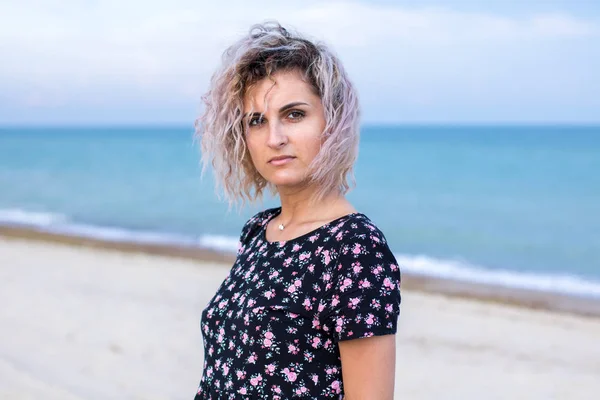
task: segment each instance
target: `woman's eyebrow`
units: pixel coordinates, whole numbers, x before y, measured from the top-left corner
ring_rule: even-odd
[[[293,102],[284,106],[279,109],[279,112],[282,113],[294,107],[301,105],[305,105],[309,106],[309,104],[304,102]]]
[[[310,106],[310,104],[303,102],[293,102],[283,106],[279,109],[279,113],[282,113],[294,107],[296,107],[300,105],[305,105]],[[251,113],[249,112],[244,114],[244,118],[251,116],[259,116],[263,115],[263,113],[257,112],[253,112]]]

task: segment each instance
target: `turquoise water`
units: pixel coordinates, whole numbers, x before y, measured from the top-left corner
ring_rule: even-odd
[[[380,226],[405,270],[448,277],[596,296],[600,296],[600,127],[393,126],[387,127],[365,127],[362,132],[360,154],[356,170],[357,188],[348,196],[354,205]],[[192,127],[163,128],[0,128],[0,224],[26,226],[117,240],[171,242],[234,250],[242,223],[262,206],[255,206],[238,214],[216,199],[210,174],[200,180],[199,151],[193,140]],[[271,198],[261,208],[277,205]]]

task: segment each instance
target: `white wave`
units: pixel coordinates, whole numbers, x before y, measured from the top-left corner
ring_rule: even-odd
[[[577,276],[564,274],[539,274],[519,272],[507,270],[494,270],[460,261],[440,259],[424,255],[416,255],[396,254],[396,258],[403,272],[483,284],[498,285],[507,287],[600,298],[600,282],[585,279]],[[97,226],[88,224],[75,223],[63,214],[25,211],[20,209],[0,209],[0,224],[32,227],[44,231],[98,239],[108,241],[206,248],[224,252],[233,253],[237,252],[238,237],[206,234],[198,237],[194,236],[150,231],[139,231],[116,227]]]
[[[0,209],[0,223],[12,225],[44,227],[66,222],[68,219],[65,215],[56,213],[38,212],[27,211],[19,209]]]
[[[505,270],[493,270],[458,261],[438,259],[423,255],[416,256],[396,254],[396,258],[403,271],[423,275],[455,280],[517,288],[590,297],[600,297],[600,282],[587,280],[577,276],[564,274],[548,274],[528,273]]]
[[[194,238],[183,235],[164,233],[149,231],[138,231],[115,227],[105,227],[83,224],[70,224],[56,227],[50,231],[60,233],[115,242],[128,242],[144,244],[170,245],[189,246],[196,246],[197,242]]]
[[[238,239],[234,237],[213,235],[205,235],[200,237],[198,243],[201,247],[208,248],[220,251],[232,253],[236,253],[238,246]]]

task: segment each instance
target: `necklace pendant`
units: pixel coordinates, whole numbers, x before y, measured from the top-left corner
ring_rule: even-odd
[[[282,231],[284,230],[284,225],[282,224],[279,225],[279,230]]]

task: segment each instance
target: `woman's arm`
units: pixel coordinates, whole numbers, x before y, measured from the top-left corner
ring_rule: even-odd
[[[339,342],[345,396],[344,400],[392,400],[394,396],[395,364],[396,347],[395,343],[396,335],[386,335],[343,341]]]

